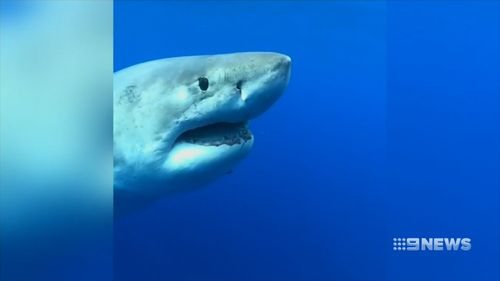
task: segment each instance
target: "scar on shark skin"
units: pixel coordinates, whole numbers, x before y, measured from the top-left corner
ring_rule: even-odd
[[[122,103],[123,103],[125,99],[128,103],[136,103],[140,98],[140,97],[137,93],[137,86],[135,85],[129,85],[123,90],[124,94],[121,96],[120,97],[119,102]]]

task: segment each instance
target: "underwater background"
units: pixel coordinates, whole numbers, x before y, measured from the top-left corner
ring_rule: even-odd
[[[117,280],[398,280],[499,280],[500,258],[500,3],[496,1],[114,1],[114,71],[145,61],[168,57],[248,51],[276,51],[292,57],[292,72],[289,86],[282,98],[267,112],[250,123],[256,144],[249,155],[232,173],[198,190],[164,199],[146,210],[114,222],[114,275]],[[472,239],[471,251],[415,252],[392,251],[392,237],[468,237]]]

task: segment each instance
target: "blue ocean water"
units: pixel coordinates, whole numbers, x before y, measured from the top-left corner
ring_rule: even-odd
[[[115,70],[157,58],[245,51],[277,51],[292,57],[292,76],[286,93],[273,108],[251,123],[256,142],[252,153],[232,173],[199,190],[165,199],[150,208],[115,223],[115,278],[119,280],[404,280],[498,280],[500,276],[500,3],[496,1],[146,1],[116,1],[114,18]],[[392,251],[392,237],[468,237],[472,239],[471,251],[411,252]]]

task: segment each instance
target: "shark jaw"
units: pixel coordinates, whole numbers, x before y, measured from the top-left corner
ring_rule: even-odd
[[[247,126],[247,122],[231,123],[221,122],[189,130],[180,135],[175,141],[164,163],[164,168],[169,175],[171,184],[185,188],[191,188],[199,186],[207,182],[220,175],[230,173],[233,167],[249,153],[254,143],[254,138]]]
[[[217,146],[226,145],[230,146],[243,144],[253,138],[251,131],[247,128],[247,122],[233,123],[227,123],[221,122],[189,130],[180,135],[175,142],[176,145],[180,143],[189,143],[204,146]]]

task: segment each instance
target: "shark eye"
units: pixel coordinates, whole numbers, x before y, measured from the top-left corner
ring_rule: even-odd
[[[199,79],[198,77],[198,82],[199,86],[202,91],[206,91],[208,89],[209,85],[209,80],[205,77],[200,77]]]

